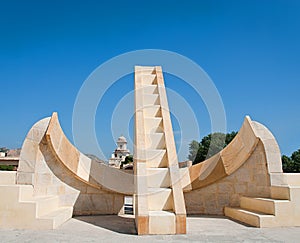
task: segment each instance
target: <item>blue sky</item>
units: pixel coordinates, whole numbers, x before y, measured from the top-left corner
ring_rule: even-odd
[[[0,72],[2,112],[0,122],[1,126],[0,145],[12,148],[20,147],[28,131],[34,122],[57,111],[63,128],[67,136],[72,140],[72,115],[74,103],[80,87],[92,71],[104,62],[117,55],[130,51],[142,49],[162,49],[176,52],[191,59],[203,68],[214,82],[222,98],[225,107],[228,131],[239,130],[245,115],[249,115],[269,128],[278,140],[282,153],[288,154],[300,148],[300,115],[299,111],[300,69],[300,1],[269,0],[257,1],[112,1],[108,3],[99,1],[13,1],[0,2]],[[110,129],[112,111],[120,98],[133,89],[133,76],[129,75],[113,85],[99,105],[96,118],[96,130],[99,143],[108,157],[115,144]],[[175,82],[176,78],[166,75],[166,85],[186,98],[193,109],[200,107],[196,114],[200,124],[200,138],[210,132],[209,118],[203,103],[184,82],[179,81]],[[173,118],[175,130],[179,127]]]

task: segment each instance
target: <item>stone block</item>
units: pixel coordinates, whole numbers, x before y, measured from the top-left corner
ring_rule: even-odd
[[[62,206],[75,206],[74,209],[74,211],[76,207],[76,203],[79,198],[78,198],[80,193],[79,192],[73,193],[64,194],[59,196],[59,204]]]
[[[38,150],[38,146],[39,146],[36,142],[26,139],[24,143],[23,144],[20,156],[19,165],[18,171],[29,172],[34,172],[35,165],[36,161],[36,155]]]
[[[230,194],[226,193],[219,193],[217,196],[217,198],[218,208],[223,209],[224,206],[228,206],[230,203]]]
[[[270,182],[268,174],[255,174],[254,177],[254,183],[258,186],[269,186],[270,184]]]
[[[52,179],[53,175],[49,173],[36,173],[36,179],[35,184],[39,185],[40,186],[48,186],[52,184]]]
[[[150,211],[149,214],[149,234],[176,234],[176,221],[175,214],[170,212],[164,211]]]
[[[234,184],[234,192],[238,194],[245,194],[247,191],[247,185],[246,183],[240,184],[242,183],[238,183]]]
[[[89,180],[90,173],[91,167],[91,159],[81,153],[80,152],[79,162],[77,170],[77,175],[81,178],[82,178],[87,181]]]
[[[176,234],[186,234],[186,215],[176,215]]]
[[[34,196],[37,197],[46,196],[47,194],[47,187],[46,185],[42,186],[40,185],[36,185],[34,188]]]
[[[251,174],[251,170],[249,170],[245,168],[241,169],[243,170],[238,170],[235,175],[237,183],[246,182],[252,181]]]
[[[218,192],[221,193],[234,193],[234,188],[233,184],[229,183],[222,183],[218,184]]]
[[[240,200],[240,195],[238,194],[232,194],[230,197],[230,204],[228,204],[232,207],[236,207],[239,206]]]
[[[30,172],[19,172],[18,170],[17,175],[17,184],[34,185],[34,174]]]
[[[136,220],[136,226],[138,234],[141,235],[149,234],[149,216],[144,216],[140,215],[142,216],[138,216]]]
[[[172,210],[174,206],[173,205],[173,199],[172,190],[169,188],[149,188],[148,191],[148,210],[156,211],[163,210]]]
[[[0,185],[11,185],[16,184],[16,172],[14,171],[0,171]]]

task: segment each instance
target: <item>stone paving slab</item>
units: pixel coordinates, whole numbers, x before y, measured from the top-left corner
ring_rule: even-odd
[[[73,218],[57,229],[55,230],[43,230],[39,231],[29,230],[0,230],[0,242],[41,242],[45,243],[50,242],[70,242],[74,243],[79,242],[166,242],[300,242],[300,227],[264,228],[262,229],[246,226],[223,217],[218,217],[200,216],[187,218],[187,235],[169,235],[137,236],[133,218],[124,218],[116,216],[82,216]]]

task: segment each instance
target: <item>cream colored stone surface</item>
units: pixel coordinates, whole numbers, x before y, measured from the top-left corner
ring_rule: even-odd
[[[173,201],[172,190],[169,188],[148,188],[148,195],[147,193],[148,199],[148,210],[151,211],[172,211],[174,206],[173,205]]]
[[[187,212],[189,214],[200,214],[223,215],[223,210],[225,206],[230,206],[235,207],[239,206],[239,198],[242,196],[250,196],[270,197],[270,187],[269,176],[267,172],[267,166],[263,152],[263,146],[260,142],[247,161],[234,173],[206,187],[195,190],[185,193],[185,197]]]
[[[88,184],[93,187],[102,188],[112,192],[115,192],[123,194],[133,194],[133,186],[134,180],[133,176],[123,171],[112,168],[103,164],[100,164],[90,159],[86,156],[78,151],[68,140],[65,136],[61,127],[60,126],[57,115],[58,114],[54,113],[51,118],[49,126],[46,133],[47,147],[51,150],[53,155],[55,155],[58,161],[66,167],[77,176]]]
[[[15,184],[16,182],[16,172],[14,171],[0,171],[0,185],[8,185]]]
[[[28,229],[52,229],[57,227],[63,223],[67,220],[71,218],[72,214],[72,207],[66,208],[61,208],[57,209],[57,200],[53,200],[53,198],[40,198],[36,201],[32,196],[32,190],[24,190],[24,188],[28,188],[28,185],[18,185],[0,185],[0,195],[7,195],[1,198],[0,203],[0,224],[1,228],[9,228]]]
[[[186,206],[188,214],[212,214],[223,215],[224,213],[229,217],[257,227],[299,226],[300,184],[300,176],[295,174],[282,174],[281,156],[279,148],[274,137],[268,129],[259,123],[253,121],[247,116],[240,131],[234,140],[223,150],[219,154],[200,164],[190,168],[191,183],[193,191],[185,193]]]
[[[120,177],[117,170],[111,172],[100,166],[95,166],[95,163],[83,155],[71,145],[64,135],[58,122],[56,112],[52,117],[44,119],[35,124],[29,132],[23,144],[19,166],[17,173],[13,172],[1,173],[0,182],[1,195],[9,194],[6,199],[1,201],[0,208],[0,213],[2,221],[0,221],[0,227],[9,228],[54,229],[72,217],[72,214],[77,215],[106,214],[118,214],[123,205],[124,195],[114,192],[113,187],[117,187],[115,180],[111,177],[120,178],[118,182],[125,188],[124,183],[128,183],[129,187],[128,195],[133,193],[133,178],[125,175]],[[105,189],[99,183],[99,181],[106,185],[112,185],[111,190]],[[99,175],[93,173],[100,171]]]
[[[180,179],[182,187],[184,192],[187,192],[192,190],[191,181],[189,173],[189,168],[187,167],[183,168],[180,168]]]
[[[146,166],[150,168],[163,168],[168,166],[167,156],[166,151],[165,149],[147,149],[149,150],[145,151],[145,160],[147,160]]]
[[[284,175],[285,179],[287,184],[291,186],[299,186],[300,184],[300,178],[299,173],[287,173],[285,174]]]
[[[186,231],[185,218],[185,208],[181,180],[181,174],[179,170],[175,145],[172,127],[161,67],[141,67],[137,66],[135,69],[135,149],[134,153],[135,163],[135,218],[138,234],[168,234],[183,233]],[[181,214],[180,220],[176,221],[176,214]]]
[[[79,163],[77,170],[77,175],[81,178],[82,178],[87,181],[89,180],[90,173],[91,167],[91,163],[92,163],[91,159],[85,156],[81,153],[80,152]]]
[[[245,198],[246,194],[240,195],[239,200],[239,207],[225,207],[225,214],[229,217],[243,222],[250,225],[258,227],[298,226],[300,226],[300,175],[292,174],[286,174],[282,173],[281,154],[277,142],[269,130],[262,125],[256,122],[252,122],[255,134],[259,139],[263,149],[262,153],[265,159],[265,164],[267,171],[262,173],[257,170],[255,171],[254,180],[264,183],[266,179],[270,185],[269,187],[270,195],[261,197],[258,190],[263,189],[258,185],[256,191],[253,188],[253,196]],[[254,163],[259,164],[262,160],[257,159]],[[266,174],[270,178],[265,178]]]
[[[255,129],[250,118],[251,117],[246,117],[242,126],[239,132],[230,144],[217,154],[201,163],[194,165],[189,168],[192,188],[193,190],[201,188],[209,185],[233,173],[244,164],[247,159],[251,156],[259,141],[259,137],[257,137]]]
[[[176,222],[174,213],[172,213],[165,211],[150,211],[149,216],[149,234],[176,234],[176,226],[175,222]]]
[[[167,168],[147,168],[147,183],[148,187],[157,188],[163,187],[167,188],[171,186],[170,176],[169,173],[169,169]]]

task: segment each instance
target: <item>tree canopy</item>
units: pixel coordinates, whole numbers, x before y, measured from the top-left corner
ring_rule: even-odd
[[[122,161],[120,165],[120,169],[122,169],[124,166],[125,165],[129,163],[132,163],[133,161],[133,155],[129,155],[127,156],[126,156],[124,161]]]
[[[203,139],[199,142],[198,142],[194,140],[189,144],[189,152],[188,159],[192,161],[194,165],[195,164],[199,163],[211,157],[216,154],[229,144],[233,139],[236,136],[237,132],[233,132],[225,134],[221,133],[217,132],[219,133],[213,133],[206,136],[202,138]]]
[[[300,172],[300,149],[298,149],[298,150],[292,153],[291,157],[289,157],[285,155],[282,156],[282,167],[284,172],[289,172],[291,173]]]
[[[128,155],[127,157],[126,155],[125,162],[124,160],[123,164],[127,164],[131,162],[133,162],[133,155]]]

